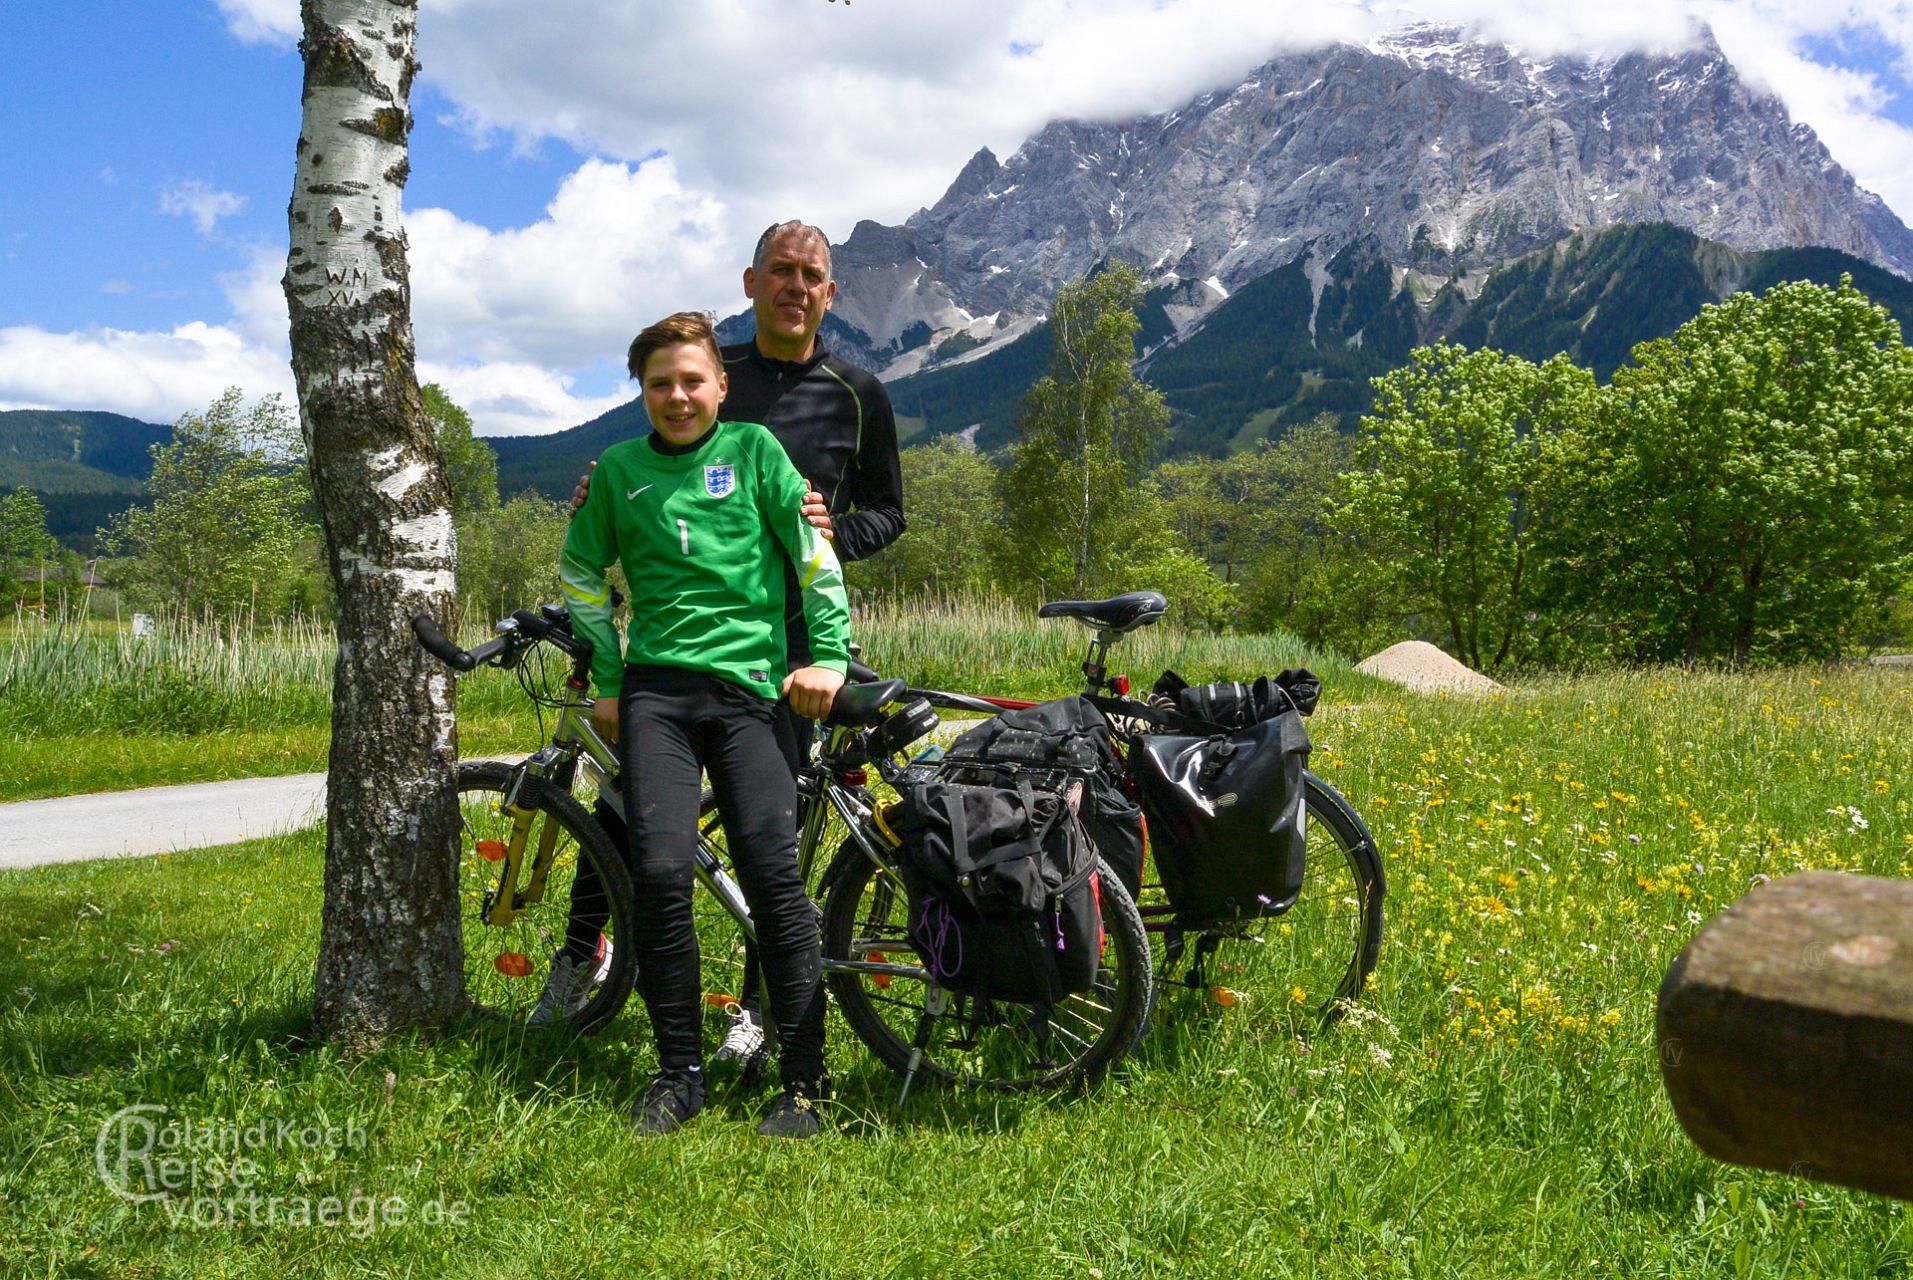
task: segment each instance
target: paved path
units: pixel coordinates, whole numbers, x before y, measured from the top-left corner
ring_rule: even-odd
[[[0,870],[105,857],[136,856],[200,848],[300,829],[321,820],[325,808],[325,773],[306,774],[160,787],[0,804]]]

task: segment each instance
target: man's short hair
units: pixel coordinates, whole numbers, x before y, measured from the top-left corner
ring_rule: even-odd
[[[773,239],[780,234],[789,234],[802,239],[815,239],[822,246],[827,277],[829,277],[831,258],[829,237],[819,228],[796,219],[773,224],[762,233],[757,242],[753,256],[752,269],[759,272],[763,270],[766,253]]]
[[[673,314],[644,328],[631,343],[628,351],[627,366],[631,378],[642,381],[646,361],[652,353],[666,347],[685,344],[702,345],[710,352],[715,368],[722,372],[723,361],[710,316],[704,312],[688,311]]]

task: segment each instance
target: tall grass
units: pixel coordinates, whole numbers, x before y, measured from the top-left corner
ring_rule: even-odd
[[[0,731],[24,739],[95,734],[189,734],[327,726],[336,643],[329,625],[303,620],[225,624],[161,615],[149,636],[73,615],[20,615],[0,633]],[[851,629],[873,666],[919,685],[1044,698],[1081,689],[1080,662],[1089,633],[1069,620],[1039,620],[1032,611],[994,598],[890,605],[859,613]],[[1111,669],[1130,671],[1144,687],[1169,666],[1193,681],[1251,677],[1290,666],[1308,666],[1333,687],[1364,689],[1373,684],[1353,673],[1347,661],[1283,634],[1214,636],[1164,622],[1130,635],[1111,653]],[[491,718],[522,713],[527,707],[511,674],[486,669],[460,677],[460,716]],[[466,644],[484,639],[484,628],[470,627]]]
[[[885,675],[900,676],[920,686],[1038,698],[1080,691],[1083,681],[1080,666],[1091,632],[1071,620],[1038,618],[1034,610],[997,597],[886,603],[863,611],[853,620],[852,637],[864,647],[863,659]],[[1385,687],[1355,672],[1346,657],[1314,648],[1286,633],[1217,635],[1180,626],[1171,618],[1129,634],[1112,649],[1108,662],[1111,671],[1127,671],[1144,690],[1168,667],[1195,683],[1220,679],[1249,679],[1290,667],[1309,667],[1331,689],[1358,693]]]
[[[155,616],[150,634],[135,635],[131,625],[106,624],[77,613],[42,616],[22,613],[0,632],[0,731],[21,738],[121,733],[184,734],[328,726],[336,643],[330,625],[303,619],[228,623],[166,615]],[[474,712],[495,714],[520,701],[510,678],[488,670],[461,681],[461,696]]]

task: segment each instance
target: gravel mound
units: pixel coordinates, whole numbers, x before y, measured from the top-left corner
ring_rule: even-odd
[[[1390,647],[1358,663],[1355,670],[1419,691],[1482,694],[1501,690],[1505,687],[1468,667],[1432,644],[1420,641],[1406,641]]]

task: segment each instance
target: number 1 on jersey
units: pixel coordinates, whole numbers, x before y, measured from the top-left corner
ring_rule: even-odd
[[[681,537],[681,547],[683,554],[688,555],[690,550],[689,545],[688,522],[680,517],[676,522],[679,528]]]

